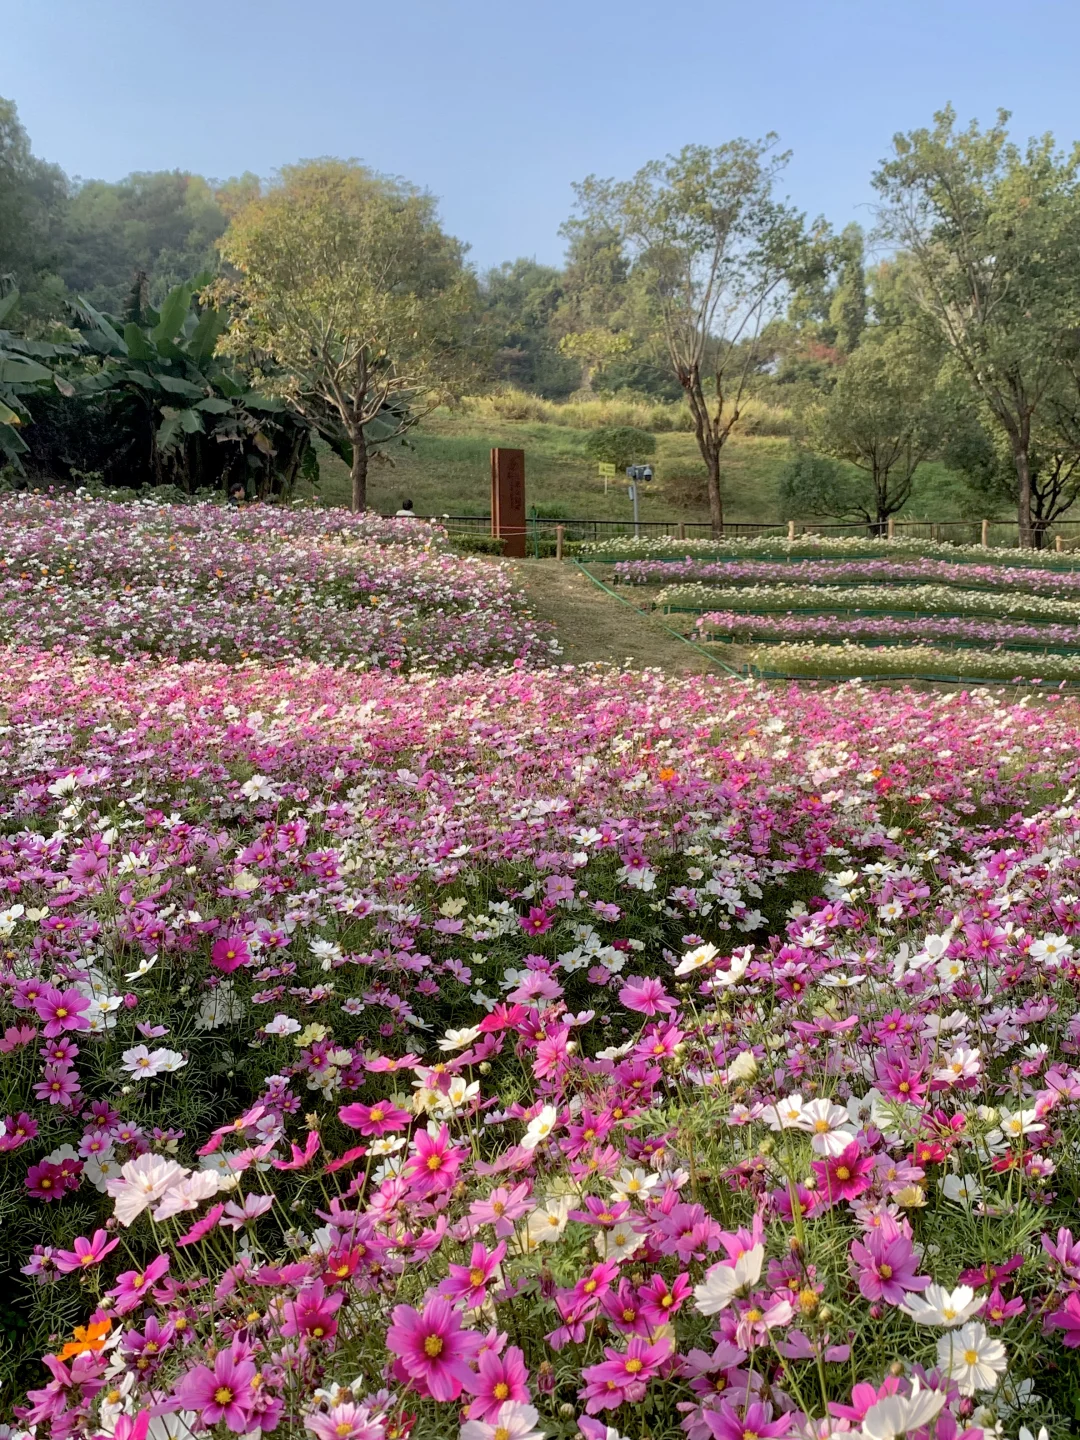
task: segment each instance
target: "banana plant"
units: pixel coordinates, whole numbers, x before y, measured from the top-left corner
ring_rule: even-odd
[[[159,311],[137,300],[126,320],[102,314],[81,299],[70,307],[72,323],[80,334],[86,361],[76,382],[77,393],[124,407],[135,443],[125,463],[156,483],[170,482],[190,493],[199,488],[231,488],[239,479],[250,494],[289,493],[299,474],[317,481],[317,467],[311,426],[281,401],[252,389],[238,366],[216,354],[217,342],[228,321],[222,309],[196,299],[209,277],[197,277],[170,290]]]
[[[28,446],[20,431],[33,418],[25,399],[47,387],[53,387],[66,396],[74,395],[74,388],[57,369],[43,363],[74,354],[74,346],[30,340],[2,327],[17,305],[20,291],[0,276],[0,468],[7,464],[20,471]]]

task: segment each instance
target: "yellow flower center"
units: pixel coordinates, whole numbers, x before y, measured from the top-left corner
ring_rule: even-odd
[[[625,1370],[630,1374],[637,1374],[643,1367],[643,1363],[641,1359],[633,1357],[626,1361]]]
[[[216,1404],[220,1406],[225,1406],[231,1404],[233,1397],[233,1393],[231,1389],[225,1386],[219,1386],[214,1393],[214,1399]]]
[[[484,1283],[485,1277],[483,1270],[476,1268],[472,1268],[469,1272],[469,1276],[470,1284],[474,1287],[478,1287]]]
[[[425,1338],[423,1347],[426,1355],[430,1358],[436,1358],[442,1353],[444,1346],[444,1341],[440,1336],[434,1335],[430,1335]]]
[[[493,1387],[492,1391],[494,1398],[500,1401],[505,1401],[509,1396],[510,1391],[507,1383],[503,1381],[499,1381]]]

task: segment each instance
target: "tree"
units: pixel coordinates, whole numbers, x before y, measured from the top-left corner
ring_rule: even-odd
[[[325,434],[330,433],[350,462],[353,510],[364,509],[371,450],[403,436],[461,370],[464,320],[476,309],[476,282],[463,266],[462,246],[439,228],[432,197],[353,163],[327,160],[285,168],[277,185],[234,215],[220,246],[223,258],[237,271],[218,288],[235,308],[227,342],[234,353],[266,356],[281,373],[267,381]]]
[[[582,387],[587,392],[592,392],[594,379],[607,361],[628,353],[633,346],[629,335],[614,332],[604,327],[598,326],[585,331],[566,333],[559,341],[559,353],[580,362]]]
[[[67,201],[68,182],[60,169],[33,156],[28,137],[19,120],[15,104],[0,97],[0,275],[8,275],[20,292],[20,310],[24,319],[47,319],[57,312],[62,302],[63,286],[55,273],[61,248],[61,232]]]
[[[723,533],[723,500],[720,477],[720,453],[740,418],[750,378],[760,358],[759,341],[764,324],[778,309],[796,258],[803,253],[804,229],[802,217],[772,198],[773,185],[788,156],[773,154],[775,136],[759,141],[734,140],[715,149],[692,145],[663,161],[650,162],[625,183],[591,177],[575,187],[582,225],[593,232],[617,232],[631,262],[633,276],[649,300],[669,362],[691,410],[696,440],[705,466],[713,533]]]
[[[521,258],[488,271],[480,278],[481,330],[489,355],[490,372],[494,380],[522,387],[552,398],[566,398],[576,386],[579,366],[559,354],[551,325],[563,294],[561,273],[557,268],[538,264],[535,260]]]
[[[822,453],[855,466],[869,477],[869,486],[862,496],[853,496],[852,509],[861,514],[880,531],[890,515],[900,511],[910,497],[916,468],[940,445],[944,428],[944,407],[936,389],[937,359],[928,353],[917,335],[902,332],[863,344],[848,358],[829,397],[809,415],[809,431],[812,444]]]
[[[649,457],[656,452],[656,440],[654,434],[634,427],[627,426],[604,428],[592,431],[587,436],[584,443],[584,449],[587,456],[595,461],[611,464],[620,470]]]
[[[808,516],[840,518],[855,512],[856,500],[850,480],[837,461],[815,454],[800,445],[780,472],[778,492],[782,519],[803,519]]]
[[[976,124],[958,133],[954,111],[949,106],[934,116],[934,127],[895,137],[895,157],[880,167],[873,180],[882,198],[879,235],[901,246],[908,260],[905,270],[911,302],[951,353],[958,371],[1006,437],[1016,477],[1016,496],[1021,546],[1033,545],[1032,476],[1033,426],[1080,318],[1080,208],[1077,191],[1078,150],[1065,157],[1056,151],[1051,135],[1030,141],[1023,152],[1007,138],[1008,112],[1000,111],[996,125],[981,133]]]
[[[867,304],[863,230],[859,225],[853,223],[846,226],[839,239],[837,281],[830,298],[828,316],[835,344],[844,353],[850,355],[858,346],[867,322]]]
[[[199,273],[217,268],[215,244],[226,228],[227,216],[210,185],[201,176],[175,171],[136,173],[116,183],[95,180],[82,183],[73,194],[65,227],[66,256],[60,270],[67,286],[103,312],[118,313],[137,272],[146,275],[150,299],[159,305],[171,289]]]

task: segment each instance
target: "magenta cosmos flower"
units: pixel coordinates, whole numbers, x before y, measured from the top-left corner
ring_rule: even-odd
[[[60,990],[48,985],[41,994],[36,997],[33,1003],[39,1018],[45,1023],[43,1033],[46,1038],[54,1038],[66,1031],[83,1031],[89,1029],[89,1022],[84,1013],[90,1006],[90,1000],[75,989]]]
[[[407,1128],[412,1118],[409,1114],[386,1099],[369,1105],[357,1103],[341,1107],[338,1113],[342,1122],[365,1136],[379,1136]]]
[[[251,1384],[257,1369],[252,1361],[239,1358],[234,1351],[222,1351],[215,1357],[213,1368],[198,1366],[183,1376],[173,1393],[183,1409],[197,1412],[203,1425],[210,1426],[223,1420],[230,1430],[241,1434],[251,1428],[251,1414],[255,1398]]]
[[[629,977],[619,994],[620,1002],[628,1009],[651,1017],[658,1013],[671,1013],[677,1008],[675,1003],[667,993],[661,981],[647,977]]]
[[[229,936],[218,940],[212,947],[211,956],[211,964],[220,971],[228,974],[248,962],[250,956],[244,936]]]
[[[606,1361],[586,1368],[581,1372],[586,1385],[578,1394],[586,1403],[586,1413],[595,1414],[606,1409],[613,1409],[627,1402],[636,1403],[643,1399],[648,1381],[657,1373],[670,1352],[670,1343],[666,1339],[651,1345],[642,1337],[632,1336],[624,1353],[610,1347],[605,1349]]]
[[[461,1329],[459,1315],[445,1298],[437,1297],[429,1301],[421,1313],[407,1305],[397,1305],[392,1312],[392,1323],[386,1334],[386,1344],[389,1351],[399,1357],[395,1370],[399,1365],[418,1392],[440,1401],[455,1401],[464,1389],[473,1390],[476,1378],[469,1362],[477,1353],[483,1342],[478,1333]]]
[[[860,1291],[867,1300],[883,1300],[892,1305],[901,1305],[907,1291],[923,1291],[930,1283],[930,1277],[916,1275],[918,1264],[910,1238],[895,1227],[891,1227],[892,1233],[887,1234],[884,1229],[871,1230],[862,1240],[853,1240],[851,1247],[852,1271],[858,1282]]]
[[[58,1270],[65,1273],[87,1270],[102,1263],[103,1259],[120,1244],[118,1238],[109,1239],[105,1230],[101,1229],[95,1231],[91,1240],[81,1237],[75,1238],[73,1251],[58,1250],[54,1258]]]
[[[285,1302],[284,1309],[285,1322],[280,1332],[284,1337],[302,1336],[312,1339],[328,1340],[333,1338],[337,1331],[336,1313],[343,1302],[345,1296],[340,1292],[327,1296],[323,1280],[317,1279],[298,1293],[296,1299]]]
[[[830,1203],[855,1199],[869,1188],[870,1181],[869,1177],[874,1168],[874,1157],[862,1155],[857,1142],[853,1141],[837,1156],[827,1157],[825,1161],[816,1161],[811,1164],[820,1186]]]
[[[531,1398],[528,1386],[528,1373],[521,1349],[510,1345],[502,1356],[498,1355],[491,1349],[485,1349],[479,1354],[478,1373],[472,1386],[474,1397],[468,1412],[469,1419],[493,1422],[501,1406],[507,1402],[528,1403]]]
[[[444,1123],[434,1137],[425,1130],[418,1131],[414,1138],[415,1152],[404,1172],[414,1193],[421,1197],[439,1193],[451,1189],[456,1182],[458,1171],[464,1151],[451,1145],[448,1128]]]

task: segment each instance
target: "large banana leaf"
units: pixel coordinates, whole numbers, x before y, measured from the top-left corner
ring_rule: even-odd
[[[174,341],[181,332],[190,309],[193,294],[192,287],[188,282],[177,286],[169,292],[162,306],[158,323],[151,332],[151,339],[160,345],[161,341]]]

